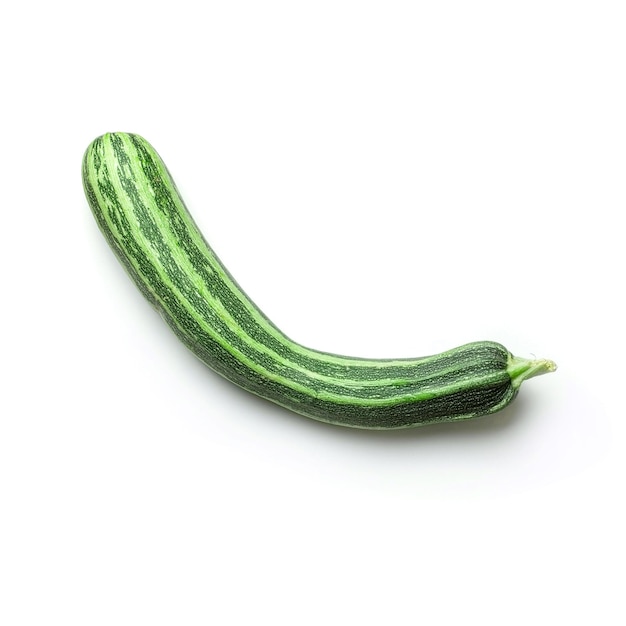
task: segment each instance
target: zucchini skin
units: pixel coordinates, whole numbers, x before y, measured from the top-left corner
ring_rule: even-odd
[[[487,341],[474,342],[434,356],[409,359],[367,359],[335,355],[307,348],[285,336],[244,293],[205,240],[186,207],[166,166],[152,146],[138,134],[108,133],[92,141],[83,157],[82,176],[86,198],[102,233],[136,285],[167,322],[182,342],[213,370],[244,389],[302,415],[333,424],[365,429],[395,429],[477,417],[501,410],[515,398],[523,379],[556,369],[551,361],[530,361],[514,357],[501,344]]]

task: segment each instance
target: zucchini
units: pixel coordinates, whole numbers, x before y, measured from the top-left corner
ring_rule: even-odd
[[[498,342],[478,341],[433,356],[403,359],[370,359],[341,356],[311,349],[289,339],[248,298],[206,242],[184,204],[163,161],[149,143],[137,134],[109,133],[95,139],[87,149],[83,160],[82,173],[85,195],[101,231],[134,282],[186,346],[213,370],[246,390],[307,417],[334,424],[365,429],[394,429],[447,421],[462,420],[492,413],[506,407],[515,397],[523,380],[556,369],[553,361],[516,358]]]

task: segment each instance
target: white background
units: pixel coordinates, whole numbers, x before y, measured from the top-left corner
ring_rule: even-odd
[[[12,625],[263,624],[623,624],[626,430],[623,396],[624,312],[624,210],[626,199],[626,9],[621,1],[490,1],[145,2],[112,0],[106,3],[20,3],[0,14],[2,335],[0,445],[0,624]],[[477,339],[499,340],[517,355],[553,358],[560,370],[525,383],[515,404],[499,414],[468,423],[389,433],[356,432],[307,420],[246,394],[214,375],[181,345],[132,284],[95,227],[79,179],[82,154],[94,136],[117,129],[143,134],[164,157],[205,236],[249,295],[292,338],[319,349],[362,356],[418,356]]]

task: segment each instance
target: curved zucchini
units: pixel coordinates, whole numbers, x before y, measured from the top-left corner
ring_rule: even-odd
[[[185,206],[163,161],[148,142],[136,134],[110,133],[93,140],[84,156],[82,174],[86,197],[103,235],[142,293],[154,305],[182,341],[208,366],[242,388],[308,417],[338,425],[372,429],[390,429],[472,418],[498,411],[513,401],[523,380],[556,369],[552,361],[515,358],[500,344],[486,341],[471,343],[434,356],[409,359],[365,359],[341,356],[308,349],[285,336],[244,293],[204,239]]]

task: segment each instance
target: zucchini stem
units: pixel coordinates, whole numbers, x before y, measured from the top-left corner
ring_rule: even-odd
[[[545,359],[531,360],[511,355],[508,362],[507,371],[511,379],[512,385],[514,389],[518,389],[524,380],[536,376],[555,371],[557,367],[553,361]]]

